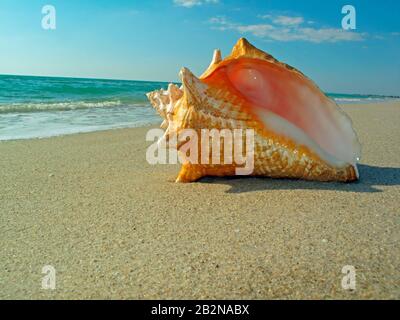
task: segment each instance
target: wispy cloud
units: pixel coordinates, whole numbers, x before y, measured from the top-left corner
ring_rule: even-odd
[[[219,0],[175,0],[173,1],[175,5],[184,7],[189,8],[202,5],[208,3],[215,4],[219,2]]]
[[[296,26],[301,24],[304,22],[304,18],[303,17],[299,17],[281,16],[277,16],[272,19],[273,22],[278,25],[289,26]]]
[[[213,29],[217,29],[222,31],[231,30],[244,34],[249,34],[266,40],[283,41],[305,41],[317,43],[326,42],[353,41],[361,41],[365,39],[367,35],[364,33],[358,33],[337,28],[325,27],[318,28],[308,26],[311,24],[307,22],[307,26],[304,18],[300,16],[270,15],[260,15],[259,18],[265,20],[269,20],[265,23],[249,24],[245,24],[233,22],[222,16],[210,18],[209,22],[213,25]]]

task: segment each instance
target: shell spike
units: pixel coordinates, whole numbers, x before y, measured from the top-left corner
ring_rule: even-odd
[[[222,55],[220,50],[219,49],[215,49],[213,55],[211,62],[209,66],[206,70],[202,75],[200,78],[204,78],[205,77],[214,70],[214,69],[222,60]]]
[[[207,88],[207,85],[205,84],[198,78],[188,69],[184,67],[181,69],[179,74],[183,85],[183,89],[184,93],[189,100],[193,102],[199,100],[204,93]]]
[[[222,55],[220,50],[219,49],[215,49],[213,54],[213,58],[211,64],[216,64],[222,61]]]
[[[270,60],[277,61],[272,56],[257,48],[251,44],[249,42],[246,38],[240,38],[237,42],[233,48],[230,56],[229,59],[237,59],[243,57],[258,59],[266,60]]]
[[[197,79],[198,80],[194,74],[187,68],[186,67],[182,67],[179,73],[179,75],[184,86],[190,81],[193,79]]]

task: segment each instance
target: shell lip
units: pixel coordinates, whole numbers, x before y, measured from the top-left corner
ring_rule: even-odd
[[[223,71],[218,71],[225,66],[229,65],[232,61],[240,59],[258,60],[265,63],[268,68],[272,67],[277,72],[287,72],[297,81],[301,81],[301,85],[307,88],[308,92],[315,95],[313,98],[321,100],[320,104],[327,105],[326,110],[335,115],[334,120],[327,120],[325,124],[329,129],[323,130],[328,134],[335,126],[337,129],[336,134],[344,135],[347,147],[338,146],[339,140],[334,143],[328,142],[333,140],[329,137],[325,140],[316,134],[312,133],[309,124],[307,129],[295,123],[292,123],[301,130],[305,130],[306,135],[316,142],[333,157],[324,157],[332,159],[337,158],[338,161],[332,160],[331,165],[335,166],[340,162],[340,166],[345,164],[354,166],[357,157],[359,157],[360,151],[358,138],[353,128],[349,129],[351,125],[351,120],[340,108],[333,100],[326,96],[314,82],[298,70],[284,63],[280,62],[273,57],[250,44],[245,38],[241,38],[234,47],[230,55],[218,63],[214,63],[214,57],[218,54],[215,52],[210,66],[202,76],[200,81],[213,86],[217,78],[212,79],[214,74]],[[282,131],[282,135],[291,139],[294,137],[285,135]],[[240,96],[247,100],[241,91]],[[253,108],[246,108],[248,112]],[[257,106],[253,102],[251,106]],[[238,94],[236,89],[234,94]],[[245,103],[242,107],[247,106]],[[278,116],[273,110],[272,112]],[[328,119],[328,117],[323,118]]]

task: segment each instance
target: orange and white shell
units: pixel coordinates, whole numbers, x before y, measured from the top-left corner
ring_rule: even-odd
[[[203,129],[244,129],[252,129],[254,133],[254,168],[251,175],[278,178],[293,178],[322,181],[353,181],[358,179],[357,161],[360,155],[360,146],[349,117],[308,78],[294,68],[278,61],[268,54],[252,46],[247,40],[242,38],[237,43],[229,56],[222,60],[220,51],[216,50],[209,67],[199,79],[184,67],[180,72],[182,88],[170,83],[168,90],[159,90],[148,93],[148,97],[151,103],[164,119],[161,127],[166,130],[163,139],[167,141],[173,135],[178,135],[182,130],[192,129],[199,133]],[[220,151],[222,160],[220,164],[208,164],[184,162],[176,182],[193,182],[205,176],[227,176],[236,175],[237,163],[225,163],[223,159],[223,146]],[[182,144],[177,145],[178,152]]]

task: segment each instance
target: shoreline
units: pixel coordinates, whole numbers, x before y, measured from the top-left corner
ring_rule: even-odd
[[[400,299],[400,236],[399,213],[400,191],[400,102],[380,104],[341,105],[342,109],[350,116],[363,147],[360,166],[360,181],[353,183],[325,183],[296,180],[253,177],[205,178],[196,183],[184,184],[174,182],[180,165],[149,165],[144,157],[150,142],[144,141],[148,126],[72,134],[48,138],[4,141],[0,145],[0,240],[2,244],[0,259],[1,299],[394,299]],[[354,266],[356,273],[356,291],[347,291],[341,287],[342,268],[348,265]],[[56,290],[42,290],[42,268],[47,265],[55,266]]]
[[[55,138],[64,137],[74,135],[89,134],[94,133],[98,133],[110,131],[127,130],[137,128],[145,128],[158,127],[162,121],[161,116],[159,122],[150,123],[145,125],[135,125],[123,127],[118,127],[114,128],[104,129],[89,131],[85,131],[69,133],[48,136],[27,138],[8,139],[2,140],[0,136],[0,144],[5,142],[22,141],[39,140]],[[400,99],[396,99],[392,101],[377,102],[357,103],[340,103],[340,104],[336,102],[340,108],[344,109],[348,107],[363,107],[372,105],[382,107],[388,106],[395,104],[400,104]]]
[[[144,128],[148,128],[159,127],[159,123],[155,123],[153,124],[143,125],[128,127],[113,128],[97,130],[93,131],[86,131],[70,133],[66,134],[62,134],[50,136],[39,137],[25,138],[15,139],[1,140],[0,138],[0,144],[9,142],[28,141],[45,140],[50,139],[67,137],[72,136],[83,135],[100,133],[113,132],[121,130],[127,130]]]

